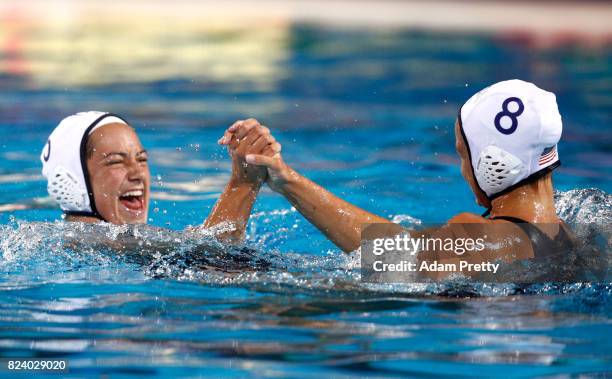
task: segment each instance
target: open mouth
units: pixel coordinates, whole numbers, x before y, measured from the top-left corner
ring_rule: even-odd
[[[127,210],[132,211],[144,211],[144,190],[131,190],[118,197],[120,202]]]

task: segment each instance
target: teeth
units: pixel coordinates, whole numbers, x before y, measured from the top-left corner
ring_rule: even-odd
[[[125,193],[120,197],[127,197],[129,196],[138,197],[143,195],[143,191],[141,190],[136,190],[134,191],[130,191]]]

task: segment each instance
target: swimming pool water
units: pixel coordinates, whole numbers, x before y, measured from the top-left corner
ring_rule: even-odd
[[[113,66],[112,62],[100,63],[100,81],[65,79],[41,80],[37,73],[0,73],[0,205],[6,210],[0,214],[0,356],[67,358],[73,377],[107,374],[129,376],[283,376],[304,377],[369,375],[375,377],[422,376],[546,376],[583,374],[604,375],[612,370],[611,288],[608,277],[605,283],[533,286],[522,295],[514,285],[475,285],[454,282],[437,286],[411,285],[366,286],[359,281],[358,257],[343,255],[280,197],[265,188],[261,193],[249,225],[247,244],[258,252],[245,266],[261,258],[272,263],[272,269],[225,272],[199,269],[185,256],[207,236],[188,236],[177,231],[203,222],[228,178],[230,165],[226,152],[215,144],[225,128],[237,119],[253,116],[269,127],[283,146],[284,159],[300,172],[356,205],[406,224],[443,222],[460,211],[480,212],[460,174],[454,150],[453,123],[459,105],[474,92],[495,81],[518,77],[556,93],[564,122],[564,135],[559,150],[563,165],[554,176],[559,210],[566,220],[609,229],[612,181],[612,88],[609,46],[587,47],[578,45],[538,48],[496,35],[364,30],[295,25],[279,37],[273,34],[269,61],[231,75],[215,74],[212,65],[186,73],[164,68],[177,63],[170,54],[142,67]],[[91,244],[75,250],[64,247],[62,238],[92,233],[116,238],[126,231],[119,226],[92,230],[60,222],[60,213],[47,199],[38,156],[49,132],[67,114],[92,109],[113,111],[132,121],[150,155],[153,184],[150,224],[175,231],[141,230],[140,244],[171,244],[160,254],[149,256],[145,261]],[[177,34],[170,39],[174,47],[206,49],[200,39]],[[228,48],[243,42],[247,34],[211,35],[208,39]],[[58,59],[43,47],[28,59]],[[168,41],[153,38],[151,49],[164,50]],[[246,55],[228,65],[254,65]]]

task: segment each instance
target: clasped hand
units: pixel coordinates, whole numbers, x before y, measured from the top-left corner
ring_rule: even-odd
[[[255,184],[262,184],[265,180],[273,191],[282,192],[284,186],[290,178],[292,171],[284,162],[281,155],[281,146],[270,133],[270,129],[260,124],[256,119],[238,120],[226,130],[223,137],[219,139],[218,143],[227,146],[233,162],[232,175],[233,180]]]

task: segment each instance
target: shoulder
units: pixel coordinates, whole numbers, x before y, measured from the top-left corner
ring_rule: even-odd
[[[490,223],[493,221],[476,214],[467,212],[463,212],[452,217],[448,222],[449,224],[466,223]]]
[[[515,223],[505,220],[496,220],[488,219],[476,214],[465,212],[456,215],[449,220],[447,224],[481,224],[468,227],[465,225],[458,225],[457,230],[463,230],[463,232],[471,237],[481,237],[486,234],[489,242],[505,241],[504,247],[500,248],[496,248],[491,253],[503,258],[512,260],[517,259],[533,258],[534,254],[530,237],[520,226]],[[514,236],[518,237],[508,241],[506,236]]]

